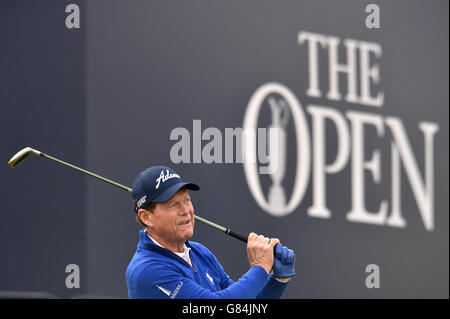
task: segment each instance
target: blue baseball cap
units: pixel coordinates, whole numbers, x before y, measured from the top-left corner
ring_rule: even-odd
[[[148,168],[141,171],[136,178],[133,184],[132,191],[132,198],[135,212],[137,213],[139,209],[153,202],[165,202],[169,200],[183,187],[185,187],[190,190],[198,191],[201,188],[196,184],[189,182],[183,182],[180,176],[171,168],[163,166],[155,166]]]

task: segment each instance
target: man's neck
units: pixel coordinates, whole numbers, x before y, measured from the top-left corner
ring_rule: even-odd
[[[151,239],[164,248],[169,250],[175,253],[180,253],[184,251],[185,242],[169,243],[167,242],[156,234],[146,229],[146,233]]]

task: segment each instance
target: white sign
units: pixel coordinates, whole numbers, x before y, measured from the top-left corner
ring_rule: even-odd
[[[431,232],[434,228],[434,137],[439,128],[438,124],[424,121],[417,125],[424,137],[424,168],[422,173],[416,158],[418,152],[413,150],[401,118],[362,111],[351,110],[344,112],[328,106],[310,104],[303,110],[300,102],[293,92],[283,84],[271,82],[261,85],[251,97],[244,116],[243,130],[256,129],[258,125],[258,117],[263,105],[268,104],[271,110],[273,125],[278,128],[278,144],[275,150],[279,154],[269,154],[278,159],[278,170],[271,174],[272,184],[266,199],[263,193],[258,172],[258,163],[245,160],[243,164],[247,182],[254,199],[263,210],[274,216],[284,216],[293,212],[300,204],[308,186],[312,166],[313,202],[307,212],[310,217],[331,218],[331,210],[327,207],[326,180],[327,175],[340,173],[347,165],[351,165],[351,190],[338,190],[343,197],[348,193],[351,198],[351,209],[347,212],[346,219],[350,221],[395,227],[406,227],[407,223],[403,216],[401,206],[401,168],[403,167],[411,187],[425,229]],[[384,91],[373,92],[371,88],[379,86],[381,81],[379,65],[371,60],[371,55],[380,60],[382,53],[381,44],[351,39],[346,39],[342,42],[346,49],[346,59],[338,56],[338,50],[341,40],[337,37],[302,31],[298,35],[298,45],[307,45],[309,56],[309,86],[305,93],[310,97],[319,98],[324,96],[320,86],[319,71],[321,67],[318,50],[322,48],[328,51],[328,91],[325,98],[334,101],[341,101],[366,107],[383,107],[385,102]],[[366,187],[369,183],[383,185],[390,183],[391,197],[380,200],[378,209],[370,212],[366,207]],[[390,142],[391,154],[383,154],[377,149],[367,149],[365,141],[365,133],[368,129],[375,130],[380,139],[389,131],[392,138]],[[332,163],[326,163],[325,120],[334,123],[338,143],[336,157]],[[294,187],[291,198],[287,199],[282,183],[285,175],[290,173],[285,170],[287,157],[297,155],[297,164]],[[254,158],[257,151],[256,143],[250,140],[245,142],[244,158]],[[390,181],[381,179],[381,163],[387,163],[382,159],[390,156]],[[339,90],[340,74],[345,74],[347,78],[347,91],[344,97]],[[295,128],[295,136],[287,136],[285,128],[288,122],[289,113]],[[295,137],[297,151],[286,150],[286,140]],[[305,111],[312,117],[311,126],[311,137]],[[359,53],[359,67],[355,64]],[[339,64],[343,59],[347,64]],[[278,101],[276,96],[282,96]]]

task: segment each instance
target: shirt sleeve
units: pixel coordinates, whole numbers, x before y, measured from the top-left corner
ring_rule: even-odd
[[[279,281],[271,275],[266,277],[266,281],[264,285],[255,298],[260,299],[280,299],[283,295],[287,287],[288,282],[283,282]],[[227,275],[219,261],[215,257],[212,253],[211,256],[216,264],[217,270],[220,275],[221,279],[221,288],[223,289],[228,287],[235,282]]]
[[[142,298],[177,299],[254,299],[258,294],[266,283],[268,276],[265,270],[259,266],[254,266],[236,282],[232,282],[229,278],[228,285],[225,289],[215,292],[202,287],[192,280],[186,277],[177,269],[166,265],[154,264],[151,266],[144,266],[138,273],[134,274],[135,288],[135,298]]]
[[[266,283],[256,298],[259,299],[279,299],[283,296],[284,292],[287,288],[288,282],[283,282],[279,281],[272,276],[271,274],[267,279]]]

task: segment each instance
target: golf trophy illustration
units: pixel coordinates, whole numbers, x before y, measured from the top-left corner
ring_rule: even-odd
[[[285,192],[281,184],[285,174],[287,149],[286,144],[286,128],[289,118],[289,108],[286,101],[283,99],[276,100],[274,97],[270,97],[268,100],[271,111],[272,121],[269,126],[269,130],[272,128],[277,128],[278,134],[277,145],[273,146],[277,149],[273,150],[270,146],[270,138],[269,141],[269,152],[275,151],[278,154],[270,154],[271,159],[276,156],[278,165],[274,173],[271,174],[272,184],[269,189],[268,196],[268,202],[272,210],[276,212],[282,211],[286,205],[286,197]]]

